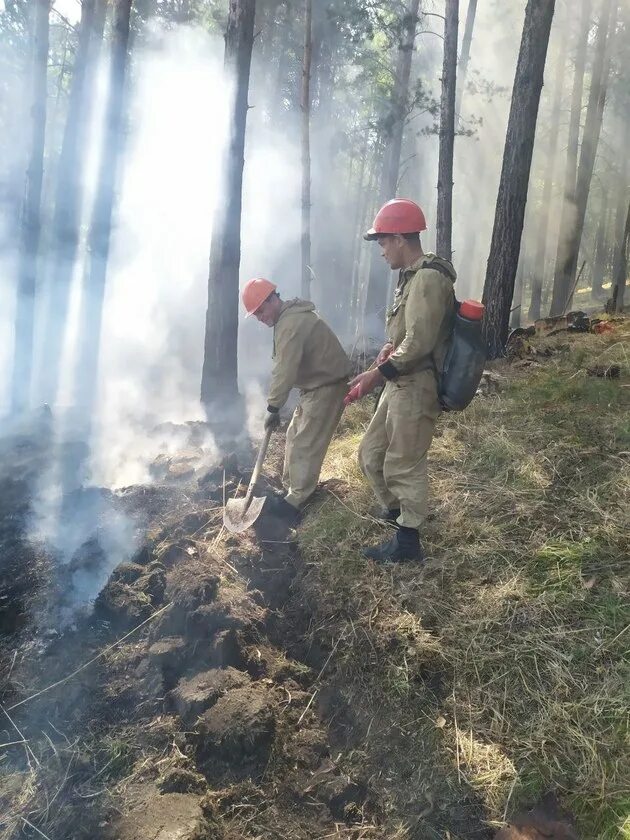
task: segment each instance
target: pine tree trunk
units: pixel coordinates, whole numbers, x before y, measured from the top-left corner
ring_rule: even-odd
[[[628,272],[628,262],[630,246],[630,204],[629,202],[626,214],[626,218],[622,240],[620,244],[616,272],[614,276],[614,287],[612,299],[613,304],[612,311],[619,313],[624,312],[624,301]]]
[[[437,194],[436,251],[439,256],[450,260],[452,255],[452,205],[453,183],[453,163],[455,124],[455,103],[457,59],[459,0],[446,0],[444,40],[444,51],[442,77],[441,110],[439,136],[439,152]]]
[[[77,400],[89,413],[95,397],[102,318],[102,313],[111,237],[114,205],[119,166],[123,143],[123,123],[125,104],[125,81],[127,69],[132,0],[117,0],[114,10],[109,87],[105,118],[104,134],[97,186],[88,239],[89,262],[83,292],[83,303],[81,319],[81,336],[77,370]]]
[[[542,288],[546,271],[546,256],[551,205],[559,134],[560,116],[565,74],[567,37],[563,34],[561,38],[550,119],[550,135],[546,146],[547,156],[545,176],[536,245],[532,281],[532,289],[528,314],[528,319],[533,322],[541,317]]]
[[[510,322],[510,329],[516,329],[521,326],[522,316],[522,308],[523,292],[525,283],[526,265],[528,260],[524,248],[521,252],[515,280],[515,284],[513,298],[511,303]]]
[[[94,96],[93,88],[105,21],[106,0],[83,0],[77,49],[73,70],[66,121],[57,171],[54,212],[52,222],[52,243],[53,257],[51,273],[51,297],[46,317],[44,345],[46,349],[46,369],[43,376],[42,400],[51,404],[55,400],[60,369],[62,345],[65,328],[70,290],[80,237],[82,186],[87,149],[87,139]]]
[[[599,22],[589,97],[582,140],[575,192],[575,205],[567,230],[566,249],[556,265],[551,310],[551,315],[560,314],[569,308],[576,275],[579,250],[582,236],[591,181],[602,122],[610,60],[610,56],[607,52],[608,34],[614,23],[617,0],[603,0],[602,11]]]
[[[461,105],[470,56],[470,52],[476,12],[477,4],[477,0],[469,0],[468,5],[464,32],[458,68],[457,89],[455,107],[455,113],[460,116]]]
[[[382,176],[379,194],[379,206],[396,196],[400,164],[400,159],[405,122],[407,114],[409,83],[418,18],[419,0],[410,0],[403,22],[403,32],[400,44],[391,104],[393,120],[389,149],[384,153]],[[366,300],[365,317],[374,316],[382,321],[388,287],[387,278],[389,274],[380,260],[371,259]]]
[[[486,307],[484,331],[491,359],[503,355],[508,333],[510,305],[513,297],[515,279],[518,263],[539,103],[550,31],[554,10],[555,0],[528,0],[512,95],[491,245],[483,294],[483,301]]]
[[[579,146],[579,137],[582,108],[584,78],[588,40],[590,26],[591,0],[582,0],[580,23],[576,41],[577,45],[572,90],[570,115],[564,181],[564,196],[561,212],[553,282],[551,312],[563,307],[566,294],[564,287],[563,267],[566,261],[568,243],[572,218],[575,214],[576,200],[577,170]]]
[[[615,285],[622,269],[622,263],[624,259],[624,250],[623,246],[626,215],[627,196],[630,185],[628,178],[629,172],[630,126],[630,113],[624,116],[623,128],[618,149],[619,172],[618,177],[618,188],[614,227],[614,252],[612,276]]]
[[[602,201],[603,205],[599,215],[599,220],[596,241],[593,265],[592,282],[592,298],[597,299],[603,297],[603,284],[604,276],[608,259],[607,250],[607,234],[610,218],[610,205],[606,203],[606,196],[602,196]]]
[[[205,342],[201,389],[201,401],[205,406],[231,400],[238,394],[237,366],[238,310],[243,166],[250,69],[254,34],[255,0],[230,0],[229,14],[225,40],[225,64],[226,76],[234,78],[235,89],[230,122],[230,137],[226,163],[224,168],[226,188],[223,194],[225,198],[217,209],[214,221],[210,254]]]
[[[32,23],[31,110],[31,122],[30,145],[21,218],[19,272],[16,307],[12,391],[12,411],[20,411],[29,405],[32,373],[34,326],[34,314],[41,221],[41,205],[45,144],[50,0],[37,0],[31,5]]]
[[[311,166],[310,143],[310,123],[311,101],[310,89],[311,75],[312,41],[312,0],[305,0],[304,12],[305,16],[301,95],[302,129],[301,146],[302,164],[301,229],[301,294],[304,299],[310,299],[311,261]]]

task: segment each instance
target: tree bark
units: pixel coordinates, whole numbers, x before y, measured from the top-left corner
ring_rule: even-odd
[[[201,388],[201,401],[208,408],[211,404],[231,400],[238,395],[237,371],[238,308],[243,168],[249,82],[254,32],[255,0],[230,0],[229,14],[225,40],[225,70],[227,76],[233,78],[235,87],[230,122],[230,138],[224,170],[226,187],[223,193],[225,197],[215,212],[209,266],[208,293],[204,355]]]
[[[592,274],[592,298],[597,299],[603,297],[603,282],[608,260],[608,255],[607,234],[611,215],[610,206],[606,201],[606,197],[603,195],[602,200],[603,205],[600,214],[596,240]]]
[[[546,257],[550,214],[559,134],[560,116],[564,84],[566,61],[566,35],[561,35],[550,121],[550,134],[546,148],[547,152],[546,168],[538,230],[536,241],[536,252],[534,258],[531,298],[528,313],[528,320],[535,321],[541,317],[542,288],[546,271]]]
[[[630,186],[628,177],[629,169],[628,152],[630,145],[630,114],[625,114],[624,118],[623,129],[618,147],[619,177],[614,227],[614,252],[612,278],[615,285],[622,269],[622,263],[624,259],[624,234],[626,215],[627,193]]]
[[[379,195],[379,206],[395,197],[397,190],[403,134],[407,114],[409,83],[418,18],[419,0],[410,0],[403,21],[403,30],[400,43],[391,102],[392,118],[392,126],[390,132],[390,148],[385,151]],[[365,317],[373,316],[381,317],[385,306],[386,292],[388,287],[387,274],[380,260],[371,259],[365,310]]]
[[[577,35],[577,45],[573,80],[564,182],[564,199],[562,204],[552,291],[551,312],[564,306],[566,281],[563,275],[563,267],[566,263],[568,242],[570,233],[571,221],[575,214],[578,154],[579,148],[579,135],[582,110],[583,88],[591,9],[591,0],[582,0],[580,25]]]
[[[50,0],[37,0],[32,5],[31,126],[30,145],[21,220],[19,269],[16,308],[12,389],[12,411],[21,411],[29,405],[32,373],[35,299],[37,284],[37,268],[41,226],[41,203],[44,163],[46,119]]]
[[[620,313],[624,311],[624,300],[627,281],[628,269],[628,252],[630,249],[630,202],[627,209],[626,218],[623,235],[619,249],[619,257],[617,261],[617,266],[614,278],[614,288],[612,298],[612,311]]]
[[[302,158],[301,233],[301,292],[304,299],[310,299],[311,263],[311,166],[310,143],[310,124],[311,102],[310,88],[311,76],[312,41],[312,0],[305,0],[304,9],[305,17],[301,96],[301,154]]]
[[[41,394],[43,401],[51,404],[55,400],[60,369],[62,346],[71,284],[80,238],[83,176],[87,151],[87,138],[94,95],[93,87],[103,33],[106,8],[106,0],[83,0],[77,48],[73,70],[66,121],[57,171],[54,212],[52,222],[52,265],[50,282],[51,296],[46,316],[44,345],[46,349],[46,369],[44,373]]]
[[[109,86],[105,117],[104,134],[97,186],[88,239],[89,260],[84,287],[81,327],[80,350],[78,357],[76,383],[78,403],[85,408],[89,415],[96,391],[103,304],[111,237],[115,194],[123,142],[122,129],[125,105],[125,81],[127,68],[132,0],[117,0],[114,10]]]
[[[450,260],[452,255],[452,204],[453,182],[453,164],[455,125],[455,100],[456,86],[459,0],[446,0],[445,16],[444,45],[439,143],[438,179],[437,188],[436,251],[439,256]]]
[[[575,203],[568,227],[565,248],[556,265],[551,310],[551,315],[560,314],[569,307],[576,274],[580,246],[584,225],[589,192],[602,123],[610,61],[610,55],[607,47],[609,30],[614,27],[617,0],[604,0],[599,22],[589,97],[582,140],[575,192]]]
[[[470,52],[476,12],[477,4],[477,0],[469,0],[468,4],[467,13],[457,76],[457,89],[455,107],[455,114],[460,115],[461,105],[470,56]]]
[[[484,331],[490,358],[495,358],[503,354],[508,334],[509,314],[518,263],[539,103],[550,31],[554,10],[555,0],[528,0],[514,83],[489,257],[483,295],[485,307]]]

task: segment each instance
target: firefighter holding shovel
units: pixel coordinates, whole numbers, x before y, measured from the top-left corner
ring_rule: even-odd
[[[248,317],[252,315],[274,331],[273,344],[273,369],[268,394],[265,430],[276,429],[280,426],[280,413],[293,387],[300,389],[300,399],[287,430],[282,484],[286,495],[275,501],[274,512],[292,527],[299,522],[301,508],[316,488],[325,455],[342,413],[351,367],[350,362],[338,339],[328,325],[320,318],[312,302],[298,299],[282,301],[275,284],[264,278],[254,278],[247,282],[242,293],[242,301]]]
[[[420,233],[426,229],[425,217],[420,207],[408,199],[393,199],[380,209],[365,239],[378,242],[385,260],[399,275],[392,306],[388,313],[386,327],[388,342],[380,352],[375,368],[358,375],[349,383],[357,397],[363,396],[381,384],[385,385],[380,401],[359,448],[359,464],[384,510],[383,517],[397,526],[394,536],[380,545],[364,549],[364,556],[379,562],[420,561],[424,557],[418,533],[427,515],[427,454],[431,444],[436,420],[441,412],[437,383],[444,361],[455,315],[454,283],[456,275],[451,263],[421,249]]]

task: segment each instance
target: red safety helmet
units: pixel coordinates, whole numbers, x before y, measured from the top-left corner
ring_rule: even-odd
[[[398,234],[419,233],[427,229],[425,217],[421,208],[414,201],[407,199],[397,198],[389,201],[379,210],[374,220],[373,225],[364,235],[365,240],[375,240],[379,235],[388,234]]]
[[[242,292],[242,301],[247,313],[246,317],[252,315],[277,288],[275,284],[268,280],[263,278],[251,278],[245,285]]]

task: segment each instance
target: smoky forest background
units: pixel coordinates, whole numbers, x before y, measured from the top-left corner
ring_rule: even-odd
[[[630,0],[0,0],[0,839],[143,840],[169,836],[198,840],[477,840],[630,838],[630,753],[628,749],[629,324],[624,309],[630,252]],[[365,560],[359,549],[384,539],[373,496],[357,464],[357,450],[375,409],[371,396],[345,408],[300,527],[289,534],[266,508],[252,529],[231,535],[224,526],[225,501],[243,495],[262,434],[274,332],[243,313],[238,293],[250,277],[274,280],[283,298],[310,298],[362,371],[383,345],[385,316],[396,280],[375,243],[362,240],[381,204],[396,196],[416,200],[428,218],[421,244],[456,266],[456,298],[483,300],[488,362],[476,397],[465,412],[444,412],[431,447],[429,513],[421,535],[427,562],[383,567]],[[273,434],[258,490],[272,497],[281,491],[284,435]]]
[[[239,388],[254,393],[268,373],[269,336],[238,317],[238,285],[252,275],[272,278],[285,296],[310,296],[349,349],[360,351],[380,341],[392,281],[379,253],[360,238],[381,203],[397,195],[412,197],[425,209],[429,227],[422,244],[456,264],[458,298],[484,298],[490,357],[502,355],[509,328],[577,308],[623,310],[629,231],[630,47],[627,0],[564,2],[431,2],[391,0],[240,0],[115,0],[5,0],[0,16],[1,106],[0,208],[1,258],[0,403],[4,414],[46,404],[73,409],[96,438],[126,429],[125,443],[138,436],[149,418],[191,419],[235,397]],[[122,448],[110,439],[102,446],[128,463]]]

